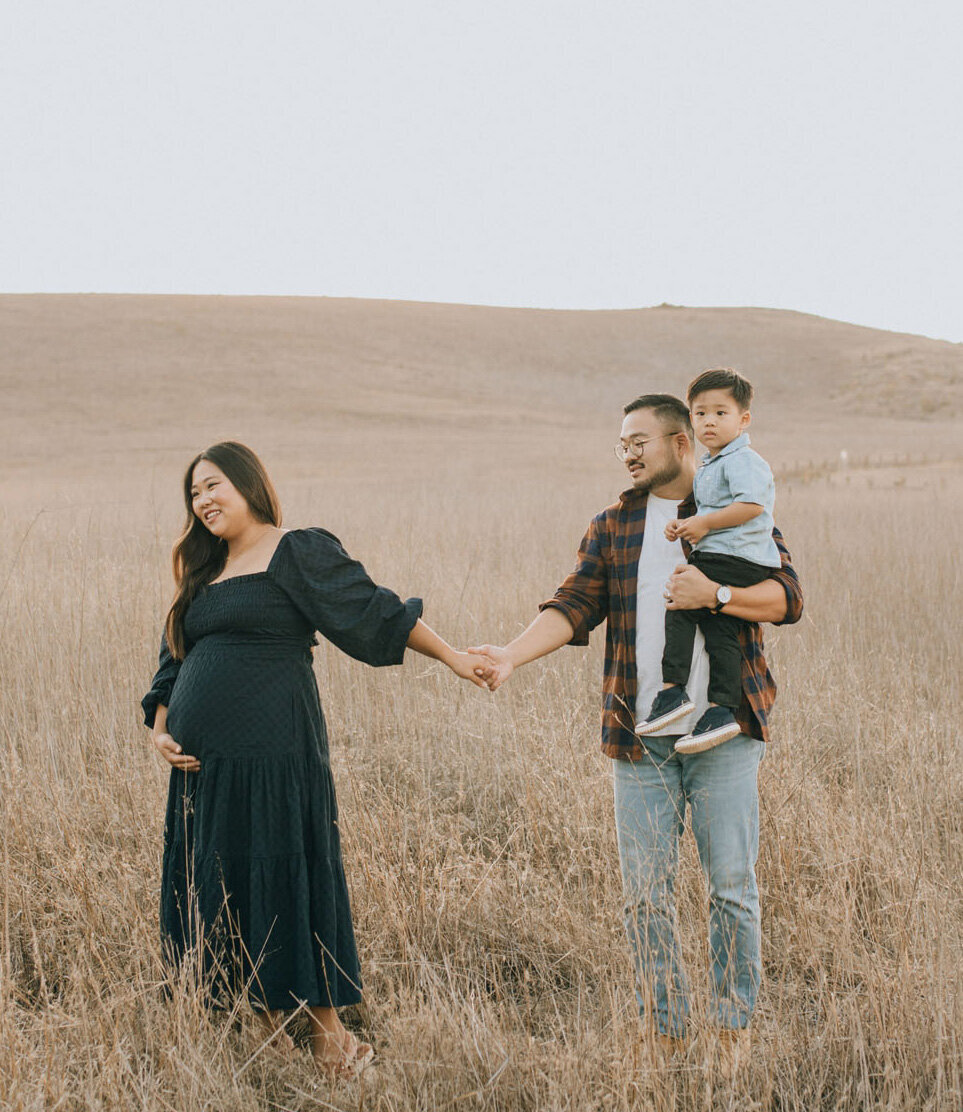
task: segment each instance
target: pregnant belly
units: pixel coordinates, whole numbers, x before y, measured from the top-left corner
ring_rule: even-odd
[[[279,658],[252,653],[205,651],[200,644],[186,656],[174,686],[168,711],[168,730],[185,752],[202,759],[214,756],[247,757],[278,755],[298,749],[304,744],[304,707],[317,702],[313,673],[303,658]]]

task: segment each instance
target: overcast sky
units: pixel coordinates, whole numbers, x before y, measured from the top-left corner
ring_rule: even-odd
[[[1,290],[326,295],[568,308],[640,307],[660,303],[788,307],[868,325],[963,341],[963,81],[963,5],[957,0],[729,0],[725,4],[676,0],[298,1],[285,0],[34,0],[6,7],[0,50],[0,282]]]

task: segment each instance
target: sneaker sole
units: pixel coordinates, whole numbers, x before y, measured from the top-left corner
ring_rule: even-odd
[[[647,721],[637,726],[635,731],[638,736],[648,736],[659,733],[663,727],[679,720],[695,710],[695,704],[690,700],[652,721]]]
[[[698,735],[688,735],[675,743],[675,750],[684,754],[699,753],[715,747],[736,736],[741,732],[741,727],[735,722]]]

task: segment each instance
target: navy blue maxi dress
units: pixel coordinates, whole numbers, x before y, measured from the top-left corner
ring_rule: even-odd
[[[165,822],[160,917],[165,950],[176,961],[197,944],[214,998],[246,988],[254,1006],[285,1010],[303,1002],[311,1006],[339,1006],[360,1001],[360,974],[343,866],[326,729],[312,666],[311,648],[316,630],[350,656],[374,666],[401,664],[408,637],[422,611],[421,599],[402,599],[371,581],[361,564],[349,558],[336,537],[319,527],[285,532],[266,571],[211,583],[197,594],[184,619],[188,650],[183,661],[174,660],[162,642],[159,667],[143,703],[146,724],[152,727],[157,705],[168,706],[167,729],[183,750],[201,761],[198,773],[172,769]]]

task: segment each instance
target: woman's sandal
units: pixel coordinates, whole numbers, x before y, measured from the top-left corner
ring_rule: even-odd
[[[286,1062],[290,1062],[294,1060],[296,1052],[296,1046],[294,1041],[287,1031],[282,1029],[275,1032],[269,1039],[267,1045]]]
[[[348,1039],[347,1045],[342,1048],[337,1059],[317,1062],[318,1068],[328,1080],[344,1082],[356,1081],[366,1074],[370,1077],[374,1072],[371,1064],[375,1056],[374,1048],[369,1044],[361,1042],[350,1032],[346,1032]]]
[[[296,1052],[296,1044],[283,1023],[276,1023],[259,1017],[260,1033],[265,1037],[262,1045],[278,1055],[286,1062],[290,1062],[294,1060]]]

